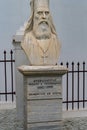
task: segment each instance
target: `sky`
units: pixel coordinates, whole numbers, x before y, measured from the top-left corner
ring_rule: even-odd
[[[68,62],[77,61],[75,62],[79,61],[82,62],[87,60],[87,19],[87,0],[50,0],[50,8],[54,23],[57,33],[59,40],[60,38],[61,44],[61,51],[59,61],[65,61],[63,62],[70,61]],[[29,0],[0,0],[0,54],[4,51],[2,50],[6,50],[8,51],[13,48],[12,42],[12,38],[16,33],[19,28],[24,25],[25,22],[29,19],[30,13],[30,9]]]

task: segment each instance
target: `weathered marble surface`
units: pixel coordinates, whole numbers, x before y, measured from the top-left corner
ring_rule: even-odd
[[[33,66],[23,65],[19,67],[18,68],[18,69],[22,74],[27,75],[28,74],[29,75],[33,74],[32,75],[34,74],[34,76],[36,72],[36,76],[38,73],[39,75],[42,74],[49,74],[54,75],[52,74],[56,75],[54,74],[59,75],[57,74],[62,75],[66,73],[67,73],[68,69],[65,67],[60,65],[50,66]]]
[[[16,114],[16,109],[11,109],[7,110],[0,110],[0,130],[22,130],[22,123],[17,121]],[[87,117],[84,118],[84,117],[80,118],[71,118],[63,119],[63,130],[87,130]]]
[[[62,77],[67,71],[67,69],[65,67],[61,66],[29,66],[23,65],[25,66],[21,66],[18,68],[21,73],[23,74],[24,80],[24,101],[25,99],[24,108],[24,118],[25,116],[24,123],[24,129],[27,129],[28,125],[30,129],[31,130],[40,130],[38,129],[45,130],[50,130],[51,127],[51,130],[61,130],[62,116]]]
[[[31,0],[30,4],[31,6],[31,16],[27,24],[24,32],[24,36],[23,40],[21,44],[21,48],[22,47],[30,62],[30,65],[56,65],[58,61],[61,45],[60,47],[60,42],[57,36],[55,27],[54,26],[52,18],[49,7],[49,0]]]

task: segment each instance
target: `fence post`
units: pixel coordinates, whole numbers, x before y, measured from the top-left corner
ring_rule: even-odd
[[[78,98],[77,102],[78,110],[79,108],[79,73],[80,63],[78,61],[77,66],[77,100]]]
[[[74,108],[74,62],[72,62],[72,111]]]
[[[66,102],[67,100],[66,107],[67,111],[68,109],[68,71],[66,74],[66,90],[67,88],[66,93]],[[69,63],[67,61],[66,65],[68,69],[69,67]]]
[[[4,51],[4,66],[5,78],[5,99],[7,102],[7,77],[6,64],[6,51]]]
[[[85,108],[85,62],[83,62],[83,108]]]
[[[14,100],[14,95],[13,91],[14,93],[13,82],[13,51],[11,49],[10,53],[11,57],[11,85],[12,97],[12,103]]]

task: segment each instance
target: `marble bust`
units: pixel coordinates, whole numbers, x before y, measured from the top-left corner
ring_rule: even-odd
[[[27,24],[25,31],[23,40],[21,44],[21,46],[26,54],[30,62],[30,65],[56,65],[58,61],[60,50],[60,43],[58,38],[57,37],[56,31],[53,23],[49,8],[49,0],[31,0],[30,4],[31,8],[31,16]]]

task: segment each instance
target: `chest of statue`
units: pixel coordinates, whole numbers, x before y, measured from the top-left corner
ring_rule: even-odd
[[[30,62],[34,65],[39,65],[37,64],[42,65],[54,65],[54,62],[56,65],[56,61],[55,60],[57,56],[57,49],[56,51],[57,46],[55,42],[53,44],[53,40],[52,39],[48,41],[46,41],[46,40],[41,42],[39,41],[31,41],[31,43],[29,47],[30,53],[29,58]]]

